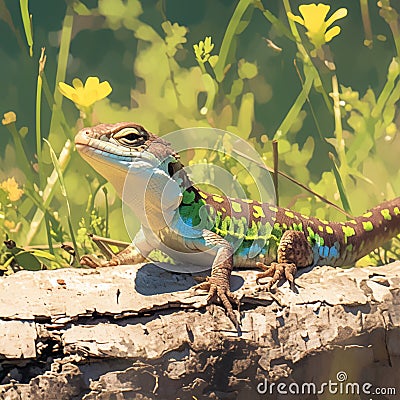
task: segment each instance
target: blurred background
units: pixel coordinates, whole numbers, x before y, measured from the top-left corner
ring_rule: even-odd
[[[399,154],[400,146],[398,101],[400,97],[399,62],[400,42],[399,1],[322,1],[332,9],[321,7],[298,8],[313,2],[303,0],[255,1],[209,0],[192,2],[175,0],[119,0],[55,1],[49,2],[0,0],[0,60],[0,113],[15,112],[16,120],[4,118],[0,130],[0,233],[22,245],[71,241],[71,234],[82,252],[91,250],[85,234],[92,232],[127,241],[127,234],[121,227],[121,204],[111,187],[81,159],[69,142],[81,127],[101,122],[136,121],[155,133],[164,134],[177,129],[196,126],[211,126],[230,131],[249,141],[272,168],[272,139],[278,139],[280,169],[352,214],[357,214],[385,199],[400,196]],[[279,204],[324,218],[345,220],[345,216],[293,183],[280,179]],[[88,77],[97,77],[99,82],[108,81],[113,91],[106,97],[94,95],[92,104],[82,105],[77,98],[68,100],[59,90],[59,81],[70,85],[78,77],[84,85]],[[58,182],[48,183],[56,167],[49,148],[42,138],[48,139],[59,161],[68,197],[63,194]],[[38,74],[42,46],[47,58],[43,70]],[[221,158],[214,161],[234,171],[235,166]],[[335,26],[341,29],[333,37],[327,32]],[[19,196],[12,196],[17,188],[22,191]],[[250,183],[247,194],[252,195]]]

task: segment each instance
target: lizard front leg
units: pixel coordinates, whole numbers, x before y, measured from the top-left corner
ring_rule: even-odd
[[[145,261],[146,259],[138,250],[132,243],[124,249],[118,253],[112,256],[111,260],[105,260],[98,257],[94,255],[85,255],[81,257],[80,262],[81,265],[90,267],[95,268],[113,266],[124,264],[135,264],[140,263]]]
[[[81,257],[80,262],[81,265],[86,266],[93,268],[105,267],[112,266],[127,264],[137,264],[146,261],[146,256],[150,253],[151,249],[148,245],[144,234],[142,228],[134,238],[133,243],[129,245],[124,249],[117,254],[113,254],[109,260],[102,259],[94,255],[85,255]]]
[[[270,266],[258,261],[257,266],[265,271],[258,274],[256,280],[257,284],[263,277],[273,277],[266,286],[266,290],[270,290],[272,286],[280,280],[286,278],[293,285],[295,276],[298,267],[305,267],[310,265],[313,263],[314,255],[312,248],[303,232],[298,231],[288,230],[283,233],[277,251],[277,262],[273,262]]]
[[[230,292],[230,278],[233,267],[233,249],[230,243],[215,233],[208,230],[203,230],[202,235],[207,248],[214,247],[218,250],[212,265],[211,276],[209,276],[205,282],[199,284],[195,288],[208,290],[208,294],[207,301],[210,302],[217,297],[222,303],[228,316],[237,328],[238,324],[238,321],[232,307],[232,303],[238,305],[238,301],[234,295]]]

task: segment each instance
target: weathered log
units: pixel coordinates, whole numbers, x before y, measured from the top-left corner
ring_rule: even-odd
[[[0,279],[0,397],[6,399],[201,399],[332,398],[328,388],[329,380],[339,391],[358,385],[360,391],[369,383],[371,394],[375,387],[386,388],[386,396],[376,397],[365,395],[338,398],[369,398],[394,399],[392,392],[400,393],[399,372],[400,365],[400,261],[379,268],[341,269],[317,267],[297,277],[297,293],[286,282],[270,293],[255,285],[256,271],[233,271],[232,288],[241,302],[241,330],[237,332],[219,305],[206,307],[206,293],[191,289],[196,282],[191,275],[172,273],[150,264],[97,269],[67,269],[33,272],[24,271]],[[300,394],[319,389],[325,381],[324,395]]]

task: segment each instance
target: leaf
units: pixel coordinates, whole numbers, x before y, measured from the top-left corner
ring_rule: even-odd
[[[363,174],[356,170],[356,169],[349,167],[348,174],[358,178],[369,184],[373,185],[374,183],[374,182]]]
[[[138,17],[142,14],[143,10],[139,0],[115,0],[111,2],[107,0],[99,0],[98,5],[98,12],[105,17],[108,25],[111,29],[116,30],[122,27],[122,26],[136,33],[140,26],[147,25],[139,21]]]
[[[333,154],[329,152],[329,156],[332,161],[333,165],[333,171],[337,185],[339,192],[342,204],[345,211],[351,214],[351,208],[347,196],[345,192],[345,188],[342,181],[338,167],[337,167],[335,159]]]
[[[44,258],[49,260],[54,261],[56,260],[56,257],[52,254],[46,251],[41,250],[37,249],[33,249],[35,250],[31,250],[31,254],[35,256],[36,257]]]
[[[48,145],[50,150],[50,154],[52,161],[54,167],[57,173],[60,184],[60,186],[61,192],[64,197],[67,197],[66,189],[62,171],[61,170],[57,157],[50,143],[47,139],[43,139]]]
[[[87,6],[82,3],[82,2],[78,0],[74,0],[72,3],[72,7],[75,13],[79,15],[87,16],[92,15],[91,11],[87,8]]]
[[[223,108],[221,112],[217,118],[218,123],[218,127],[222,129],[226,129],[226,127],[232,124],[232,120],[233,116],[232,106],[228,104]]]
[[[238,134],[243,138],[248,138],[251,132],[252,128],[252,124],[254,117],[254,97],[253,93],[249,92],[250,93],[245,93],[242,97],[241,105],[239,110],[238,123],[237,125],[240,133]]]
[[[208,111],[213,109],[215,97],[218,90],[218,86],[214,79],[208,74],[203,74],[202,77],[202,81],[206,90],[207,94],[207,99],[205,105]]]
[[[29,53],[31,58],[33,55],[33,49],[32,51],[33,45],[32,28],[31,17],[29,13],[28,6],[28,0],[20,0],[20,7],[21,15],[23,23],[25,34],[29,48],[30,48]]]
[[[241,94],[243,89],[244,83],[242,79],[237,79],[233,81],[230,94],[227,96],[229,99],[231,103],[234,103],[235,102],[237,97]]]
[[[308,97],[314,81],[314,75],[310,70],[306,77],[306,79],[302,89],[293,105],[278,128],[275,135],[274,139],[279,139],[286,136],[287,133],[299,114],[302,108]]]
[[[258,71],[257,67],[255,64],[248,62],[243,59],[240,59],[238,65],[238,74],[241,79],[251,79],[253,78],[257,75]]]
[[[216,68],[215,67],[218,61],[218,55],[212,55],[208,60],[208,61],[212,68]]]
[[[74,231],[72,226],[72,222],[70,205],[67,194],[64,180],[63,175],[60,164],[54,151],[49,141],[45,139],[43,139],[49,147],[51,157],[54,168],[56,170],[60,184],[61,193],[65,199],[67,207],[67,218],[70,234],[73,244],[74,249],[78,259],[79,259],[79,253],[75,238]]]
[[[312,156],[314,149],[314,140],[310,135],[306,141],[301,150],[300,151],[297,143],[293,144],[290,151],[285,158],[286,164],[292,166],[306,166],[310,160]],[[281,141],[279,141],[280,146]]]
[[[4,189],[0,188],[0,205],[5,205],[9,203],[8,196],[7,192]]]
[[[14,256],[19,265],[23,268],[30,271],[37,271],[41,269],[41,263],[34,255],[29,252],[25,251],[21,251]]]
[[[262,12],[265,18],[271,23],[278,34],[283,35],[290,39],[290,40],[295,41],[295,39],[293,35],[287,27],[288,26],[284,25],[282,21],[274,15],[268,10],[263,10]]]
[[[166,21],[161,24],[163,29],[167,36],[165,40],[167,47],[167,53],[170,57],[174,56],[178,48],[181,48],[183,43],[186,43],[187,41],[186,37],[185,37],[188,30],[185,26],[181,26],[177,23],[171,24],[171,21]]]

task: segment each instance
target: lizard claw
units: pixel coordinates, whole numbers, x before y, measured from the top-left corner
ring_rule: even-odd
[[[228,287],[222,286],[215,282],[213,282],[213,277],[208,277],[206,281],[199,284],[194,287],[195,290],[198,289],[208,290],[207,302],[208,304],[213,303],[216,298],[220,300],[229,318],[235,326],[237,329],[239,325],[236,315],[233,310],[232,303],[239,307],[239,302],[235,295],[234,296]]]
[[[272,279],[268,282],[266,286],[266,290],[269,291],[273,285],[285,277],[293,286],[294,283],[295,275],[297,271],[297,266],[293,263],[278,263],[274,262],[269,266],[264,264],[260,262],[257,262],[257,267],[261,268],[264,272],[257,274],[256,280],[257,284],[263,284],[259,282],[261,278],[268,277],[272,277]]]

